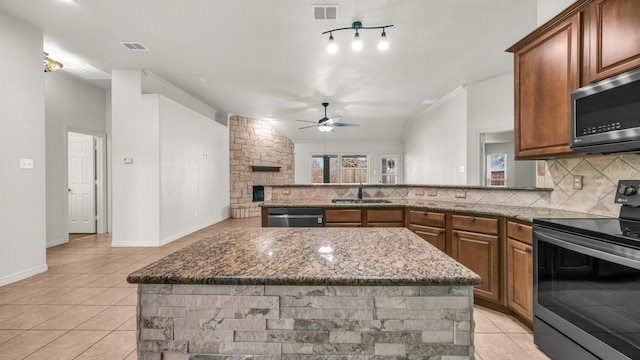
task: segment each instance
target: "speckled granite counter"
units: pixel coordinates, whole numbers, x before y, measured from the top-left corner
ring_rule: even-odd
[[[127,280],[132,283],[171,284],[293,285],[475,285],[481,283],[478,276],[407,229],[396,228],[242,228],[221,230],[215,237],[206,238],[129,275]]]
[[[138,284],[138,359],[208,359],[233,358],[278,359],[397,358],[438,358],[473,359],[473,286],[481,281],[478,276],[406,229],[398,228],[248,228],[222,230],[130,275],[127,280]]]
[[[392,199],[390,203],[354,204],[340,204],[332,203],[330,199],[311,199],[307,200],[282,200],[262,203],[262,207],[321,207],[342,208],[365,207],[405,207],[418,208],[427,210],[453,211],[498,216],[504,216],[520,220],[532,222],[534,218],[572,218],[595,217],[604,217],[601,215],[593,215],[585,213],[539,207],[528,207],[477,203],[469,202],[452,202],[436,201]]]

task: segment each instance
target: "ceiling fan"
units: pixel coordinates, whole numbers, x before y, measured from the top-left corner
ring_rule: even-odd
[[[329,103],[325,102],[321,104],[324,108],[324,117],[316,122],[312,121],[300,120],[295,120],[297,121],[311,123],[315,125],[306,126],[298,129],[305,129],[313,127],[317,127],[322,132],[328,132],[332,131],[334,126],[340,127],[355,126],[359,126],[359,124],[337,123],[343,118],[339,114],[331,118],[327,118],[327,108]]]

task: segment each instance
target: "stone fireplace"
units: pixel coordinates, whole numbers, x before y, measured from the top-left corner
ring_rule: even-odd
[[[289,185],[294,183],[294,146],[292,141],[274,129],[265,121],[237,116],[231,116],[229,120],[230,152],[230,190],[231,218],[243,218],[260,216],[260,205],[264,200],[269,200],[270,195],[264,188],[273,185]]]

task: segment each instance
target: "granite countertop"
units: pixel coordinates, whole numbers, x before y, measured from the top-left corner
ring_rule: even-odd
[[[348,285],[377,286],[412,285],[425,286],[431,285],[468,286],[481,284],[481,277],[405,228],[228,228],[211,235],[129,275],[127,281],[131,283],[174,284],[282,285]]]
[[[353,204],[348,204],[332,203],[330,199],[325,200],[319,199],[309,199],[307,200],[280,200],[262,203],[262,207],[314,207],[337,208],[370,207],[407,207],[428,210],[453,211],[477,214],[509,217],[515,219],[532,222],[534,218],[574,218],[597,217],[606,217],[602,215],[599,215],[548,208],[515,206],[492,204],[485,204],[469,202],[451,202],[416,200],[393,200],[389,203]]]

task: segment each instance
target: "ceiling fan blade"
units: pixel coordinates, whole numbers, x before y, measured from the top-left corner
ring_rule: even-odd
[[[314,121],[300,120],[296,120],[294,121],[303,122],[315,124],[319,124],[318,123]]]
[[[326,120],[325,123],[328,124],[334,124],[339,121],[343,118],[341,115],[337,115],[333,117]]]
[[[307,126],[299,128],[300,129],[305,129],[319,126],[317,125],[310,125],[312,126]]]
[[[334,123],[333,126],[340,127],[344,127],[361,126],[358,124],[342,123]]]

